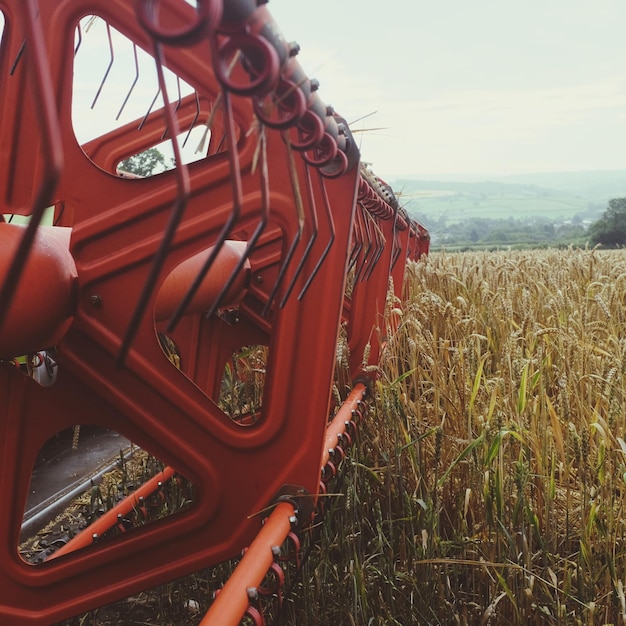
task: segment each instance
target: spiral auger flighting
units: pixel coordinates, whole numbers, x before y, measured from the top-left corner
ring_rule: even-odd
[[[428,233],[401,208],[389,186],[364,167],[347,122],[322,99],[318,83],[306,76],[297,60],[299,47],[285,40],[264,1],[249,0],[139,0],[0,0],[3,30],[0,59],[0,192],[3,204],[0,229],[0,493],[9,510],[0,517],[0,622],[49,624],[232,557],[248,546],[247,554],[263,553],[263,559],[242,558],[242,568],[219,594],[211,611],[229,610],[228,622],[208,615],[202,623],[236,623],[244,613],[263,619],[250,588],[268,589],[261,581],[267,570],[274,573],[273,595],[281,589],[278,562],[298,559],[298,544],[354,433],[358,407],[378,359],[390,278],[399,297],[406,262],[428,252]],[[39,564],[27,563],[18,549],[30,478],[40,450],[50,438],[82,422],[117,431],[164,463],[159,473]],[[338,338],[342,328],[347,335],[353,391],[339,408],[331,403]],[[131,174],[121,164],[153,154],[156,147],[165,154],[160,170]],[[189,504],[171,515],[160,516],[168,495],[183,491]]]

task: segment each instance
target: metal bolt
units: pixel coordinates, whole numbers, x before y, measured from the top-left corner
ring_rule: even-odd
[[[100,295],[95,294],[91,296],[90,295],[89,301],[91,305],[99,309],[102,305],[102,299]]]
[[[294,57],[298,55],[301,49],[299,44],[298,43],[294,41],[295,42],[290,42],[288,45],[288,51],[289,57]]]
[[[280,555],[281,551],[280,546],[272,546],[271,549],[272,553],[275,558],[278,558]]]
[[[258,599],[258,591],[256,587],[251,587],[246,589],[247,596],[250,602],[257,601]]]
[[[289,519],[290,524],[295,525],[297,524],[297,518],[294,514],[294,516],[290,516]]]
[[[320,85],[318,80],[316,79],[311,79],[310,82],[310,88],[311,92],[314,92],[318,90]]]
[[[331,105],[327,105],[326,110],[326,115],[329,116],[333,116],[335,112],[333,106]]]

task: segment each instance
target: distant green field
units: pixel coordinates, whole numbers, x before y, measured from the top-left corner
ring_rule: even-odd
[[[606,208],[609,198],[626,197],[626,171],[607,171],[603,172],[579,172],[530,174],[482,179],[475,178],[457,179],[399,178],[389,180],[401,203],[414,216],[425,221],[438,222],[445,216],[448,225],[477,218],[494,219],[522,219],[539,217],[558,222],[570,220],[575,216],[593,221],[597,220]]]
[[[410,199],[405,205],[406,209],[418,218],[422,216],[437,220],[445,216],[448,222],[462,221],[473,218],[525,218],[533,216],[555,219],[567,219],[579,214],[588,215],[588,199],[565,195],[551,195],[547,197],[539,197],[516,195],[490,195],[483,197],[463,194],[447,195],[428,195],[424,194]]]

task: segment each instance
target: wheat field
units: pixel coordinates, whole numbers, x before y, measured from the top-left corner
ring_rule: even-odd
[[[436,253],[409,268],[404,301],[389,303],[401,324],[385,349],[370,415],[361,430],[359,445],[345,465],[345,497],[336,497],[335,510],[321,531],[322,540],[305,566],[301,597],[291,619],[297,624],[626,624],[626,517],[623,506],[626,489],[626,433],[624,372],[626,368],[626,251],[568,250]]]

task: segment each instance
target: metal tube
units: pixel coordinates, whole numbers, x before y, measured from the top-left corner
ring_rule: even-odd
[[[99,537],[112,528],[117,522],[119,515],[125,516],[137,508],[140,497],[146,498],[158,489],[160,484],[172,478],[176,471],[170,467],[166,467],[160,472],[95,521],[66,544],[48,557],[47,561],[62,556],[93,544],[94,536]]]
[[[11,297],[8,312],[0,329],[0,358],[9,359],[56,345],[68,330],[76,308],[77,290],[77,270],[69,249],[70,229],[55,227],[40,227],[36,233],[28,255],[20,269],[22,277]],[[8,282],[13,267],[11,262],[22,240],[25,227],[6,223],[0,223],[0,284]]]
[[[248,590],[258,588],[274,561],[273,547],[282,545],[291,530],[291,519],[296,515],[293,506],[287,502],[280,502],[266,520],[261,530],[245,553],[242,559],[217,596],[199,626],[235,626],[239,624],[249,606]]]
[[[228,278],[236,271],[235,278],[227,291],[223,296],[220,305],[224,307],[234,306],[245,296],[249,280],[250,266],[249,259],[242,264],[240,263],[246,252],[247,242],[226,240],[211,266],[204,276],[184,313],[189,314],[209,310],[214,306]],[[157,321],[169,320],[174,313],[208,257],[212,254],[215,248],[211,247],[179,264],[166,278],[159,290],[156,303],[155,314]]]
[[[329,460],[330,456],[330,450],[335,448],[338,443],[338,437],[346,431],[346,422],[352,420],[352,413],[356,408],[365,395],[366,389],[365,385],[361,383],[356,383],[351,392],[327,427],[325,441],[322,453],[321,466],[323,469]]]

